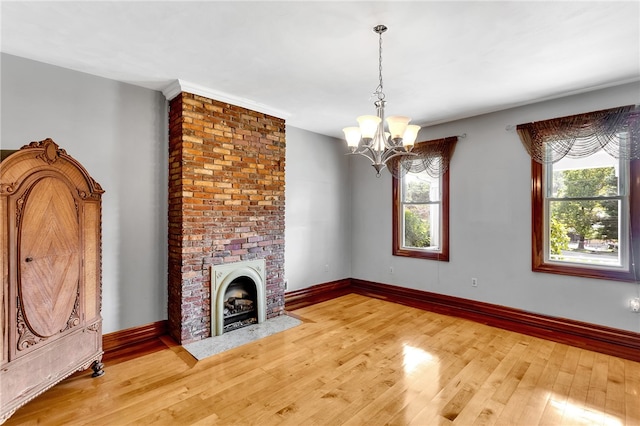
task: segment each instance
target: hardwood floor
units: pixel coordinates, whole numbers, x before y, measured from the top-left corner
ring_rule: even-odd
[[[304,322],[300,326],[198,362],[168,338],[160,345],[136,358],[126,355],[106,362],[106,375],[93,380],[85,371],[64,381],[16,412],[6,425],[52,424],[79,425],[169,424],[326,425],[427,425],[452,424],[560,425],[565,424],[640,425],[640,363],[609,356],[487,326],[358,295],[351,294],[292,312]]]

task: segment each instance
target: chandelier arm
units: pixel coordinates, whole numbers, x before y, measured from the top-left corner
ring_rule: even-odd
[[[368,151],[366,150],[352,153],[355,154],[360,155],[365,157],[370,161],[372,165],[379,164],[381,163],[376,163],[376,161],[374,157],[372,156],[373,152],[373,151],[369,149]]]
[[[395,151],[399,149],[404,149],[403,144],[402,146],[402,141],[400,138],[400,142],[399,144],[395,143],[393,139],[389,138],[385,140],[385,145],[387,149],[387,150],[391,150]]]
[[[367,147],[368,150],[371,155],[371,157],[368,156],[374,165],[384,163],[382,159],[383,152],[377,150],[372,147]]]
[[[383,157],[383,162],[386,163],[390,160],[396,157],[403,156],[417,156],[417,154],[412,152],[408,152],[403,150],[396,149],[392,149],[385,152],[385,154]]]

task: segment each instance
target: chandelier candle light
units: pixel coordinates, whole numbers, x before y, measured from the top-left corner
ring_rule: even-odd
[[[372,166],[376,169],[378,178],[380,175],[380,171],[387,166],[387,162],[392,158],[404,155],[413,155],[411,151],[421,126],[409,125],[411,118],[403,116],[391,116],[386,119],[388,131],[384,130],[384,110],[386,102],[383,90],[382,67],[382,35],[388,28],[383,25],[377,25],[372,30],[379,35],[379,84],[373,94],[378,98],[374,103],[378,115],[364,115],[357,118],[360,127],[347,127],[343,129],[348,146],[353,154],[358,154],[366,157],[372,162]]]

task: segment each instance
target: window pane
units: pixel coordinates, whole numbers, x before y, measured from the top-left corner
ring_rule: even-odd
[[[403,196],[402,203],[424,203],[440,201],[440,188],[439,179],[430,177],[426,172],[422,172],[418,173],[408,173],[402,178]]]
[[[550,213],[548,255],[549,259],[554,261],[595,265],[600,266],[622,266],[618,236],[620,228],[619,214],[622,203],[618,200],[574,200],[550,201],[549,207]]]
[[[403,210],[404,226],[404,242],[403,247],[408,248],[438,248],[439,244],[439,204],[428,204],[424,205],[406,205]]]
[[[564,158],[556,163],[550,165],[551,171],[550,176],[551,180],[550,187],[551,198],[562,198],[614,196],[619,194],[619,162],[602,150],[594,154],[586,158],[578,159]]]

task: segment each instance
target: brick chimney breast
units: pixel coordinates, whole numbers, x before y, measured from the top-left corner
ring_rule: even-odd
[[[174,339],[183,344],[209,337],[211,328],[210,311],[211,302],[210,271],[213,265],[257,259],[266,259],[266,318],[272,318],[284,313],[284,225],[285,203],[285,120],[182,91],[169,103],[169,160],[168,311],[169,332]]]

